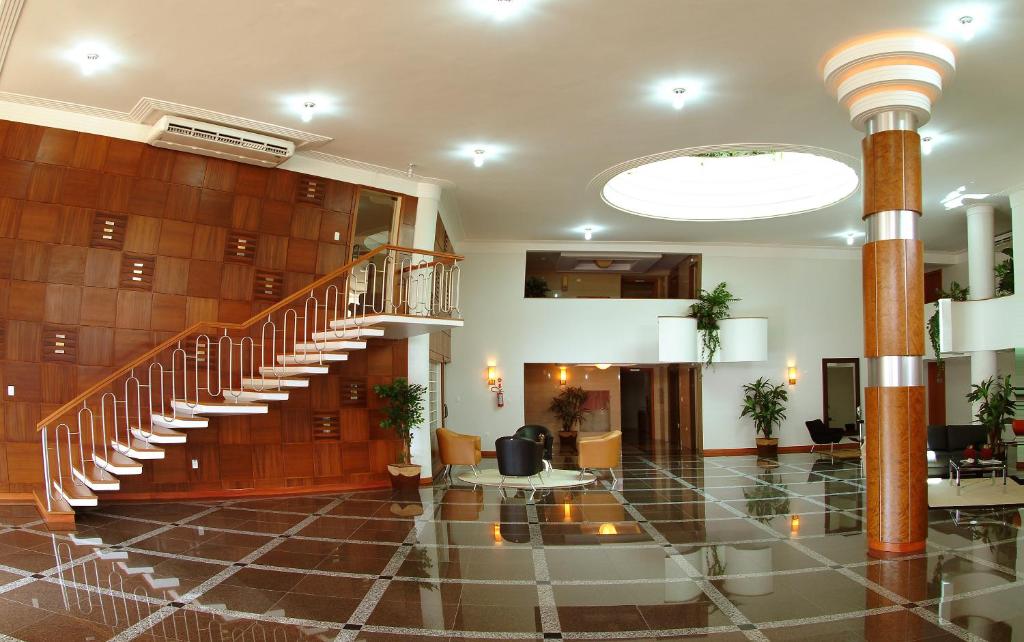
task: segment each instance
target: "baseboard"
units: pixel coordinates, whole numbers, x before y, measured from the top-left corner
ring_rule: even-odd
[[[496,451],[481,451],[481,457],[484,458],[495,459],[496,457]]]
[[[757,448],[736,448],[734,449],[704,449],[702,454],[706,457],[738,456],[745,455],[757,455]],[[814,446],[812,445],[800,445],[796,446],[781,446],[777,449],[780,454],[795,453],[809,453]],[[834,450],[842,450],[855,449],[859,448],[859,444],[853,443],[847,443],[834,445]],[[819,447],[817,451],[827,455],[828,449]]]
[[[14,492],[5,492],[0,494],[0,504],[30,504],[34,503],[34,494],[30,492],[12,493]]]
[[[225,499],[258,499],[307,495],[327,494],[337,492],[349,492],[365,490],[375,490],[391,487],[388,480],[370,484],[339,484],[269,489],[254,488],[231,490],[185,491],[135,492],[119,492],[115,495],[101,495],[101,502],[125,502],[194,499],[214,500]]]

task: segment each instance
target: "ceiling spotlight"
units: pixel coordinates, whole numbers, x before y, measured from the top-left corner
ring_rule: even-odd
[[[933,137],[929,136],[925,136],[921,138],[921,151],[923,155],[928,155],[932,152],[933,148]]]
[[[514,11],[513,0],[493,0],[494,4],[493,14],[496,21],[501,21],[508,17]]]
[[[100,57],[99,53],[93,52],[86,52],[82,58],[80,65],[82,74],[88,76],[93,74],[100,66]]]
[[[312,101],[308,100],[303,103],[300,116],[302,121],[308,123],[313,119],[314,113],[316,107],[316,103]]]
[[[584,229],[584,239],[588,241],[592,239],[592,228],[588,227]]]
[[[974,17],[970,15],[964,15],[958,19],[961,35],[965,41],[970,41],[975,35],[977,26]]]
[[[847,234],[846,238],[846,242],[848,246],[852,246],[854,244],[856,237],[855,233],[851,233],[853,232]]]
[[[478,168],[483,166],[485,161],[486,152],[487,151],[481,148],[473,149],[473,165]]]
[[[686,88],[678,87],[672,90],[673,95],[672,100],[672,105],[675,110],[681,110],[684,108],[686,100],[685,93],[686,95]]]

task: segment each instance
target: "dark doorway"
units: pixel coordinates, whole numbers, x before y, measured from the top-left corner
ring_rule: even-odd
[[[677,364],[673,364],[667,367],[668,381],[668,407],[669,415],[668,438],[670,444],[680,447],[683,451],[700,452],[702,443],[697,416],[698,409],[696,403],[697,371],[696,367]]]
[[[946,425],[946,417],[945,363],[939,363],[932,361],[927,363],[927,425]]]
[[[621,410],[621,423],[624,441],[641,446],[650,445],[652,437],[652,370],[647,368],[623,367],[620,372]]]

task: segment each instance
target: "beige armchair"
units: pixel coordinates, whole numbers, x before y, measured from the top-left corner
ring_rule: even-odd
[[[437,428],[436,434],[440,459],[445,468],[441,475],[443,477],[447,476],[449,483],[451,483],[451,468],[456,465],[469,466],[479,475],[477,467],[481,460],[481,438],[477,436],[465,435],[443,428]]]
[[[583,438],[578,441],[578,462],[580,469],[580,477],[588,469],[600,469],[608,468],[614,482],[616,479],[613,468],[619,466],[621,459],[621,445],[622,435],[621,431],[616,430],[600,436]]]

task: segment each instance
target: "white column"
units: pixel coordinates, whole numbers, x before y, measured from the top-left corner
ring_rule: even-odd
[[[1014,268],[1015,284],[1023,284],[1016,287],[1024,287],[1024,190],[1020,190],[1010,194],[1009,196],[1011,211],[1011,229],[1014,233],[1012,239],[1013,243],[1014,255],[1022,257],[1021,260],[1014,260]]]
[[[413,238],[413,246],[418,249],[433,250],[436,230],[436,223],[441,191],[439,186],[431,184],[421,184],[419,190]],[[429,333],[408,338],[408,381],[412,384],[429,385]],[[411,452],[412,462],[423,466],[421,475],[424,480],[432,476],[431,443],[431,435],[429,429],[429,407],[424,407],[424,420],[422,424],[414,428]]]
[[[967,209],[969,288],[969,300],[981,300],[993,298],[995,293],[994,260],[994,207],[986,203],[971,204]],[[971,352],[971,384],[977,384],[998,374],[995,350]],[[972,415],[976,415],[980,402],[975,402],[972,406]]]

